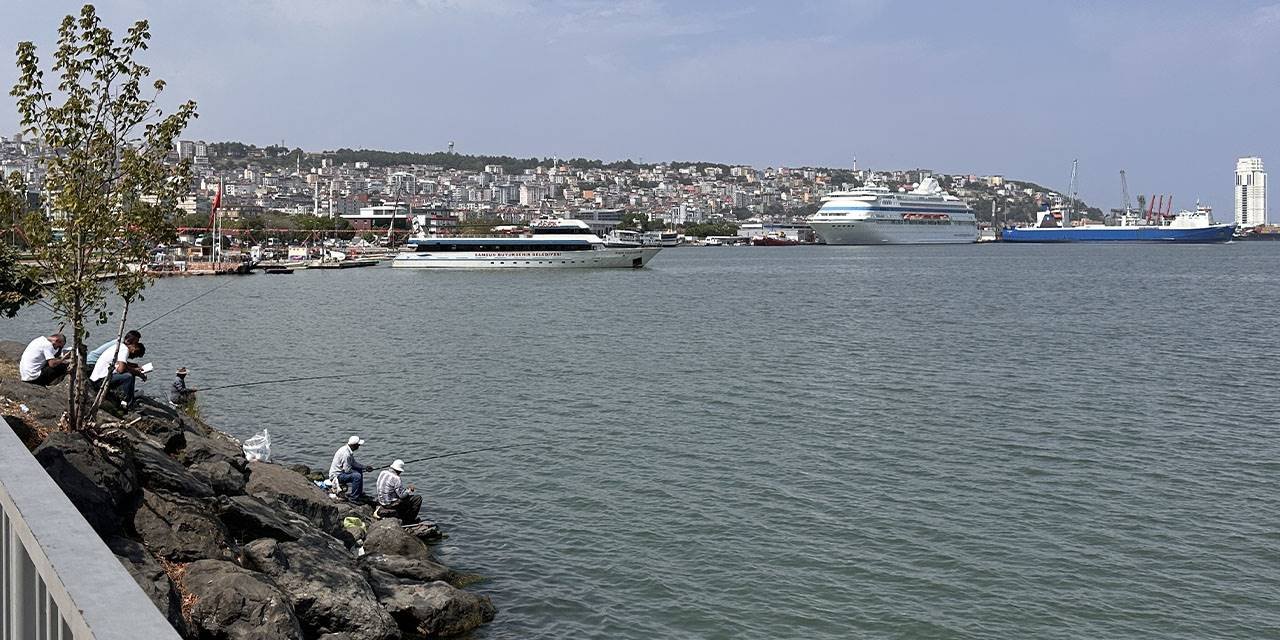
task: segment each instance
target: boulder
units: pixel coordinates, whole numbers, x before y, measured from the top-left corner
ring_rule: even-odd
[[[296,542],[280,541],[267,538],[256,540],[243,546],[246,565],[267,575],[281,588],[294,608],[304,631],[309,637],[346,632],[363,639],[378,640],[399,638],[397,624],[379,604],[369,584],[349,553],[332,537],[312,531],[305,531],[303,537]]]
[[[448,567],[432,560],[424,560],[380,553],[367,553],[359,558],[358,563],[367,571],[378,571],[398,579],[425,582],[445,581],[452,584],[458,575]]]
[[[309,522],[286,509],[275,509],[257,498],[243,496],[220,496],[217,500],[215,508],[218,516],[235,538],[246,541],[261,538],[272,538],[285,541],[295,541],[301,537],[301,529],[312,526]]]
[[[123,519],[136,501],[139,483],[132,456],[124,449],[113,447],[99,447],[81,433],[53,432],[33,453],[35,457],[94,529],[104,538],[119,533],[122,529]]]
[[[341,519],[336,501],[329,497],[327,493],[300,475],[280,465],[266,462],[253,462],[248,464],[249,470],[249,478],[245,488],[246,492],[269,503],[277,503],[287,507],[307,519],[326,532],[335,532],[340,527]]]
[[[133,515],[133,526],[142,542],[157,556],[172,562],[188,562],[205,559],[231,559],[233,555],[230,549],[229,532],[214,514],[208,501],[176,496],[144,489],[142,502]]]
[[[179,452],[178,457],[182,464],[189,466],[208,460],[222,460],[243,471],[247,468],[243,452],[239,444],[228,436],[215,432],[205,434],[202,430],[198,431],[186,430],[184,434],[185,447]]]
[[[202,560],[187,565],[183,581],[185,588],[196,598],[190,612],[191,637],[201,640],[302,640],[304,636],[294,611],[286,596],[266,577],[226,561]]]
[[[244,495],[247,481],[247,475],[243,468],[239,468],[233,465],[225,458],[217,458],[215,459],[207,459],[191,465],[188,469],[195,477],[209,484],[216,493],[223,495]]]
[[[493,620],[496,610],[489,597],[466,592],[441,581],[426,583],[407,584],[379,581],[376,588],[379,600],[395,620],[402,630],[407,633],[430,637],[442,637],[463,634]]]
[[[131,427],[155,440],[165,453],[172,455],[186,447],[186,433],[179,422],[173,419],[144,418]]]
[[[15,433],[28,450],[33,450],[39,446],[43,441],[43,436],[30,424],[25,421],[22,416],[16,416],[7,415],[1,416],[10,429]]]
[[[168,455],[161,449],[145,441],[134,441],[132,451],[142,483],[145,488],[163,490],[169,493],[186,497],[205,498],[214,496],[214,490],[209,484],[192,473],[180,463]]]
[[[185,634],[185,623],[182,616],[180,596],[173,582],[160,564],[141,543],[127,538],[114,537],[106,540],[107,545],[138,584],[172,625],[181,633]]]
[[[399,520],[392,518],[384,518],[369,525],[364,542],[365,553],[405,557],[433,563],[434,559],[427,545],[416,537],[404,531],[400,524]]]

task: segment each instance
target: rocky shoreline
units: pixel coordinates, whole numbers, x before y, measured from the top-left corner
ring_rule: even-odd
[[[496,611],[489,598],[459,588],[470,579],[437,562],[426,542],[405,530],[396,518],[373,519],[372,508],[333,500],[309,479],[309,468],[247,461],[237,440],[164,404],[145,400],[142,409],[121,421],[104,415],[103,429],[92,435],[56,431],[66,395],[65,384],[45,389],[19,382],[13,366],[25,345],[0,340],[0,414],[183,638],[240,640],[261,639],[385,640],[447,637],[462,634],[492,620]]]

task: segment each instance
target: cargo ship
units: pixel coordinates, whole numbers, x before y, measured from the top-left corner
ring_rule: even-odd
[[[1090,224],[1075,226],[1062,226],[1051,212],[1042,212],[1038,225],[1029,227],[1011,227],[1002,229],[1000,239],[1004,242],[1040,243],[1085,242],[1142,242],[1165,243],[1222,243],[1231,241],[1236,228],[1234,224],[1213,223],[1211,207],[1198,205],[1194,211],[1182,211],[1170,216],[1163,216],[1153,219],[1131,214],[1122,215],[1115,225]]]

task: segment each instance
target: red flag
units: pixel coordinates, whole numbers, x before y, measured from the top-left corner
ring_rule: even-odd
[[[211,215],[209,223],[211,229],[214,225],[214,219],[217,215],[217,211],[220,207],[222,198],[222,182],[220,181],[218,190],[211,205]]]

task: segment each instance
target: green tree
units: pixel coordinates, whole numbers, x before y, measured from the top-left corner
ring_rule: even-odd
[[[619,227],[625,229],[633,229],[643,231],[648,230],[649,218],[646,214],[639,212],[628,212],[622,216]]]
[[[40,296],[38,281],[33,277],[32,269],[21,264],[17,252],[9,244],[0,244],[0,316],[11,318],[22,308],[38,300]],[[0,182],[0,220],[15,220],[21,218],[27,211],[26,188],[16,171],[5,180]]]
[[[167,165],[165,160],[175,140],[196,115],[195,103],[188,101],[166,116],[156,102],[165,85],[162,80],[147,81],[151,71],[134,58],[147,47],[151,29],[145,20],[136,22],[119,40],[102,24],[93,6],[85,4],[77,16],[67,15],[61,23],[51,71],[58,84],[48,88],[33,42],[20,42],[17,49],[18,79],[12,90],[24,132],[42,141],[51,152],[42,159],[47,174],[41,190],[47,209],[27,216],[23,226],[37,262],[39,277],[52,283],[47,290],[53,313],[70,327],[72,351],[80,366],[70,366],[67,424],[74,430],[92,427],[107,386],[90,398],[82,374],[88,325],[107,323],[109,290],[122,303],[116,335],[123,335],[131,303],[139,299],[150,280],[145,270],[130,268],[146,262],[150,247],[172,238],[173,230],[166,222],[190,181],[189,165]]]

